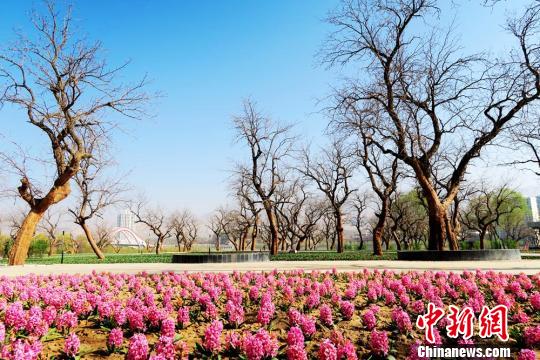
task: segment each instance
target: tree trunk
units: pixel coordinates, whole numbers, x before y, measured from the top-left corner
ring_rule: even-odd
[[[363,235],[361,229],[358,229],[359,239],[360,240],[359,245],[359,250],[363,250],[364,246],[364,240]]]
[[[156,255],[159,255],[161,251],[162,243],[162,239],[158,237],[155,250]]]
[[[253,251],[255,250],[256,242],[258,234],[258,227],[259,223],[258,214],[256,214],[254,220],[254,224],[252,229],[251,238],[252,239],[251,244],[251,251]]]
[[[344,229],[342,215],[340,210],[336,210],[335,212],[336,222],[337,245],[337,252],[339,253],[343,253],[344,251]]]
[[[181,241],[177,236],[177,243],[178,251],[181,252],[182,252],[182,245]]]
[[[486,229],[482,229],[480,232],[479,236],[480,248],[480,249],[484,250],[485,248],[485,243]]]
[[[436,201],[431,201],[428,199],[429,234],[428,245],[428,250],[444,250],[444,245],[447,239],[450,250],[458,250],[457,238],[448,217],[446,208]]]
[[[218,251],[219,253],[220,249],[220,234],[216,234],[216,251]]]
[[[270,253],[271,255],[275,255],[278,253],[279,237],[278,227],[275,215],[271,206],[272,205],[266,204],[264,207],[268,218],[271,237],[270,246]]]
[[[9,257],[9,265],[23,265],[28,255],[28,251],[32,238],[34,235],[38,224],[45,212],[37,212],[33,210],[30,210],[23,222],[18,232],[13,245],[10,252]]]
[[[388,212],[388,199],[382,199],[381,204],[381,210],[379,214],[377,214],[378,219],[376,225],[373,230],[373,254],[377,256],[383,256],[382,249],[382,245],[384,230]]]
[[[49,239],[53,241],[49,241],[49,246],[48,255],[49,257],[53,255],[53,246],[56,242],[55,240]]]
[[[429,224],[429,229],[428,250],[443,250],[447,239],[450,250],[458,250],[457,238],[448,215],[448,206],[442,203],[436,191],[430,182],[428,177],[425,176],[421,169],[415,167],[414,169],[420,186],[427,201],[427,205]],[[455,191],[451,197],[447,197],[446,202],[454,201]]]
[[[383,227],[379,226],[380,218],[376,226],[373,231],[373,254],[377,256],[382,256],[382,243]]]
[[[402,249],[401,243],[397,235],[396,234],[396,233],[393,229],[392,233],[392,237],[393,237],[396,244],[396,247],[397,251],[401,251]]]
[[[48,192],[46,196],[39,200],[37,205],[31,208],[31,209],[25,218],[17,235],[14,243],[10,251],[9,258],[9,265],[20,265],[24,264],[28,254],[29,247],[37,226],[46,211],[53,205],[63,200],[69,195],[71,190],[69,180],[71,177],[66,175],[66,179],[56,179],[54,187]]]
[[[87,224],[84,221],[79,224],[82,228],[90,245],[92,249],[96,255],[102,261],[105,257],[103,253],[99,248],[95,242],[92,234]]]
[[[247,227],[245,231],[244,231],[242,235],[240,247],[241,251],[245,251],[247,238],[248,238],[249,231],[249,227]]]

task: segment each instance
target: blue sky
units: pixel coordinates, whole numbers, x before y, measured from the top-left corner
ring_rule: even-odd
[[[328,70],[318,65],[314,56],[330,28],[322,20],[328,11],[334,8],[338,1],[281,0],[277,1],[79,1],[73,1],[75,23],[82,33],[102,42],[109,62],[114,65],[131,58],[131,65],[124,74],[127,81],[133,81],[146,74],[153,80],[150,89],[163,92],[164,96],[153,103],[154,118],[124,125],[126,132],[115,137],[115,156],[122,171],[131,170],[130,182],[137,191],[143,191],[167,208],[190,207],[202,216],[226,201],[228,172],[233,162],[243,156],[242,149],[234,143],[230,123],[230,116],[239,112],[243,98],[250,96],[258,102],[262,110],[280,121],[298,123],[296,130],[305,139],[320,139],[326,123],[317,100],[325,97],[333,84],[339,84],[340,69]],[[496,52],[503,52],[507,44],[500,27],[503,22],[503,14],[521,1],[506,3],[494,10],[482,9],[472,0],[465,0],[455,24],[467,49],[486,49]],[[24,123],[23,113],[7,108],[0,112],[0,133],[37,151],[46,146],[41,134]],[[39,2],[9,0],[0,2],[0,46],[13,37],[12,29],[17,28],[29,32],[28,11]],[[519,186],[527,193],[535,193],[536,180],[524,175]],[[443,25],[453,18],[446,11],[440,20]],[[477,172],[490,175],[495,171],[478,168]]]

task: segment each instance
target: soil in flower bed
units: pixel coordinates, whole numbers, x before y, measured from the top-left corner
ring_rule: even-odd
[[[474,344],[478,346],[511,347],[516,359],[523,348],[538,352],[540,345],[540,274],[533,276],[501,274],[492,272],[467,272],[460,274],[425,272],[396,273],[368,270],[356,273],[316,272],[287,272],[215,274],[210,273],[133,275],[113,274],[30,276],[15,278],[0,278],[0,359],[63,359],[77,356],[84,359],[149,359],[157,360],[182,358],[263,359],[335,359],[332,354],[339,355],[338,359],[382,359],[392,356],[398,359],[416,359],[416,346],[425,342],[424,332],[415,327],[416,317],[424,314],[429,301],[445,308],[450,304],[472,308],[477,318],[484,306],[506,305],[509,309],[509,342],[503,343],[496,338],[480,339],[476,325],[474,337],[466,341],[447,337],[445,327],[448,323],[446,319],[441,320],[436,331],[436,342],[449,347],[459,344]]]

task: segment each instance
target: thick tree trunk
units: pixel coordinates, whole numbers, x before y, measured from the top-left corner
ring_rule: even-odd
[[[20,229],[17,234],[15,241],[11,249],[9,256],[9,265],[23,265],[28,255],[28,251],[32,238],[35,234],[36,228],[39,222],[43,216],[45,212],[37,212],[33,210],[30,210],[23,222]]]
[[[448,218],[447,211],[442,205],[438,204],[431,205],[428,199],[429,234],[428,245],[428,250],[444,250],[445,241],[448,241],[448,247],[452,250],[458,250],[457,238],[455,233]]]
[[[380,218],[379,220],[373,231],[373,254],[377,256],[381,256],[383,254],[382,251],[382,245],[383,227],[379,227]]]
[[[343,218],[340,210],[336,210],[335,214],[336,220],[336,224],[337,244],[337,252],[339,253],[343,253],[344,251],[344,233]]]
[[[82,222],[79,224],[83,230],[88,241],[92,249],[96,255],[102,261],[105,257],[103,253],[99,248],[94,240],[93,236],[86,222]]]
[[[419,167],[414,167],[415,173],[420,186],[427,201],[429,225],[429,229],[428,250],[444,250],[445,243],[448,239],[448,245],[451,250],[458,250],[457,238],[448,215],[448,206],[453,200],[457,193],[457,189],[453,189],[445,200],[446,205],[441,201],[436,191],[429,180]]]
[[[23,265],[27,257],[29,247],[37,226],[39,222],[47,210],[53,205],[65,199],[70,193],[71,189],[68,180],[69,182],[70,177],[66,175],[66,181],[58,179],[55,182],[55,186],[49,191],[45,197],[39,200],[35,206],[31,208],[31,209],[25,218],[17,235],[14,243],[9,255],[9,265]],[[21,186],[19,188],[19,192],[23,191]]]
[[[242,236],[241,241],[240,247],[241,251],[245,251],[247,239],[249,234],[249,227],[247,227],[245,231],[244,231]]]
[[[159,238],[157,240],[155,251],[156,255],[159,255],[161,251],[162,243],[163,239]]]
[[[485,248],[485,238],[487,230],[486,229],[482,229],[480,232],[479,236],[480,248],[480,249],[484,250]]]
[[[264,206],[268,218],[271,238],[270,241],[270,254],[275,256],[278,252],[279,240],[279,235],[277,221],[274,213],[272,207],[267,204],[267,205]]]

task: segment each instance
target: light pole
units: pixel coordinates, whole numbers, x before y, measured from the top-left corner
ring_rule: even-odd
[[[63,264],[64,260],[64,252],[65,236],[65,231],[62,231],[62,235],[61,246],[61,264]]]

